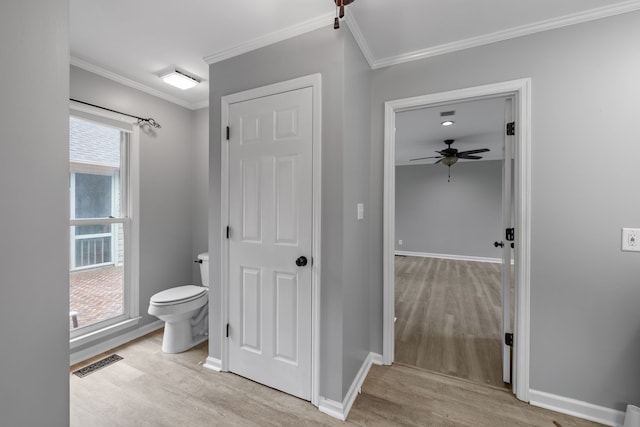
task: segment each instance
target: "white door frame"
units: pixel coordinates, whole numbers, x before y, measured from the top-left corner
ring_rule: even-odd
[[[229,142],[226,138],[226,128],[229,123],[229,113],[231,104],[309,87],[312,87],[312,115],[313,119],[312,142],[312,217],[312,240],[311,263],[312,308],[311,367],[311,403],[318,407],[319,397],[320,299],[321,245],[321,103],[321,74],[314,74],[225,96],[221,98],[221,218],[221,237],[226,235],[226,227],[229,222]],[[221,242],[221,272],[220,276],[221,292],[221,316],[223,320],[221,326],[221,370],[228,371],[229,361],[229,347],[226,335],[226,325],[229,321],[229,300],[228,277],[229,248],[228,240],[223,238]]]
[[[395,141],[396,113],[409,110],[477,99],[511,95],[515,100],[516,119],[514,200],[515,216],[515,314],[513,360],[513,391],[519,400],[529,401],[530,327],[530,273],[531,195],[530,148],[531,132],[530,128],[531,116],[531,78],[516,80],[390,101],[385,103],[384,168],[383,229],[383,364],[391,364],[394,360],[394,288],[395,216]]]

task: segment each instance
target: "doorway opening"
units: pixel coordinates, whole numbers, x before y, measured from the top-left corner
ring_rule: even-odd
[[[383,297],[383,362],[390,365],[395,359],[395,326],[394,321],[396,317],[395,294],[395,258],[397,238],[395,226],[396,182],[396,140],[398,133],[398,114],[415,110],[494,98],[513,99],[513,117],[516,124],[513,143],[514,149],[514,181],[513,192],[514,256],[515,262],[514,283],[513,375],[512,380],[512,390],[520,400],[528,400],[529,346],[529,271],[530,199],[529,155],[530,133],[529,129],[530,117],[530,79],[522,79],[513,81],[392,101],[385,103],[385,137],[383,253],[384,292]],[[455,180],[455,166],[451,172]],[[503,240],[500,235],[495,237],[499,240]]]
[[[507,360],[503,362],[502,335],[512,332],[510,286],[511,248],[503,242],[493,245],[503,234],[502,229],[511,227],[511,197],[503,197],[511,188],[511,157],[505,165],[505,144],[512,144],[512,137],[505,135],[505,124],[512,121],[512,98],[496,97],[402,111],[396,114],[395,257],[395,361],[401,363],[487,385],[503,388],[510,385],[510,348],[504,354]],[[501,268],[505,249],[508,268]],[[504,290],[501,278],[503,271],[507,275]]]

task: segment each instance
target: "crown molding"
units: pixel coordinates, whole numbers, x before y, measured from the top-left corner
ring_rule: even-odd
[[[193,110],[198,110],[204,108],[208,108],[209,104],[209,103],[208,99],[203,101],[191,104],[191,107],[188,107]]]
[[[444,44],[391,57],[376,59],[352,14],[348,14],[345,20],[371,69],[381,68],[436,56],[546,31],[640,10],[640,0],[630,0],[624,2],[593,9],[578,13],[551,19],[454,42]],[[212,64],[236,56],[331,25],[334,15],[330,13],[245,42],[230,48],[204,57],[205,62]],[[145,85],[77,58],[71,57],[70,64],[85,70],[191,110],[205,108],[209,106],[208,100],[195,103],[190,103],[169,94]]]
[[[208,106],[208,100],[197,103],[190,103],[163,92],[140,83],[85,61],[71,56],[70,60],[70,64],[90,72],[124,85],[141,91],[153,96],[163,99],[188,109],[193,110],[203,108]]]
[[[364,36],[363,35],[356,21],[352,16],[352,14],[348,14],[345,19],[348,26],[351,32],[366,60],[369,66],[373,69],[373,64],[375,63],[375,59]]]
[[[245,53],[312,31],[319,29],[323,27],[332,25],[334,16],[333,14],[326,14],[291,26],[247,41],[225,50],[208,55],[202,59],[209,64],[213,64]]]
[[[376,69],[408,62],[489,44],[528,35],[578,24],[604,18],[635,11],[640,10],[640,0],[631,0],[625,2],[593,9],[574,14],[567,15],[526,25],[454,42],[440,45],[395,56],[373,60],[370,64],[372,69]]]

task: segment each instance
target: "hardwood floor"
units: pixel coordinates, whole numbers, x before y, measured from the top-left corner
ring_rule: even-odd
[[[81,378],[70,373],[71,426],[77,427],[200,426],[429,426],[493,427],[500,426],[580,427],[597,426],[597,424],[528,405],[515,399],[509,392],[399,364],[389,367],[373,366],[345,423],[322,413],[310,403],[229,373],[217,373],[202,367],[208,353],[206,342],[182,354],[165,354],[160,351],[162,331],[147,336],[71,368],[72,371],[114,352],[124,359]]]
[[[469,380],[474,382],[504,388],[509,386],[502,381],[501,347],[501,264],[429,258],[395,256],[396,277],[395,286],[396,321],[395,326],[395,361],[409,365]]]

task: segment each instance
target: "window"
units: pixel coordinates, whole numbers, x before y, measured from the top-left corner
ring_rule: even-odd
[[[69,153],[70,227],[69,249],[70,253],[70,323],[71,349],[138,323],[138,257],[137,190],[138,183],[137,164],[137,130],[132,124],[113,116],[107,117],[72,108],[70,119]]]

